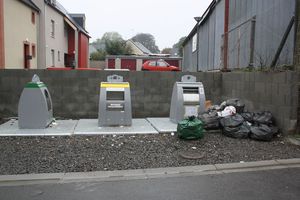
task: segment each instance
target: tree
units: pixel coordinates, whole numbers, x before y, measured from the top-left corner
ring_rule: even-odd
[[[107,55],[124,55],[131,54],[132,51],[129,46],[128,48],[125,41],[119,33],[115,32],[105,32],[101,39],[97,39],[94,45],[97,49],[100,52],[101,56],[97,54],[93,56],[100,57],[98,56],[102,57]]]
[[[104,33],[104,34],[101,39],[102,42],[109,41],[123,41],[123,39],[121,35],[117,32],[108,32]]]
[[[177,51],[178,54],[181,58],[183,55],[183,42],[185,41],[186,37],[185,35],[185,37],[181,37],[177,43],[173,45],[173,49]]]
[[[131,54],[132,51],[131,51],[130,47],[127,46],[125,41],[113,40],[107,40],[105,44],[106,46],[106,53],[109,55],[126,55]]]
[[[99,51],[91,53],[90,58],[92,60],[98,61],[102,61],[105,60],[106,55],[106,51]]]
[[[160,52],[163,54],[171,54],[172,52],[171,53],[172,49],[173,48],[165,48]]]
[[[153,53],[160,53],[160,51],[157,45],[156,44],[154,36],[150,34],[146,33],[140,33],[138,34],[132,38],[131,38],[134,42],[138,42],[142,44]]]

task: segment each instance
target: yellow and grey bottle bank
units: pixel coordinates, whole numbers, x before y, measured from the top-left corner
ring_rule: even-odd
[[[100,127],[115,126],[132,126],[132,110],[131,103],[130,84],[127,82],[123,82],[123,77],[116,75],[112,75],[107,77],[107,82],[101,82],[100,87],[99,109],[98,118],[98,124]]]
[[[27,83],[23,91],[19,100],[18,111],[18,121],[20,129],[44,129],[48,127],[53,120],[53,110],[51,96],[45,84],[41,82],[38,76],[34,75],[31,82]]]

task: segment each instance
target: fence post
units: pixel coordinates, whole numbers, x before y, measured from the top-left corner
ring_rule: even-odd
[[[249,67],[252,68],[254,67],[254,59],[255,43],[255,39],[256,23],[256,16],[252,18],[251,23],[251,29],[250,44],[250,52]]]

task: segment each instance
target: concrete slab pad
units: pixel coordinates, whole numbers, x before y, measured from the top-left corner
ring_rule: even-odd
[[[147,118],[147,119],[156,130],[160,133],[168,133],[177,132],[177,124],[176,124],[172,122],[171,122],[169,118]]]
[[[49,127],[45,129],[19,129],[18,126],[18,120],[11,120],[1,125],[0,126],[0,137],[9,136],[67,136],[72,135],[76,126],[78,122],[78,120],[59,120],[57,121]]]
[[[146,119],[133,119],[132,122],[132,126],[128,127],[125,126],[121,127],[98,127],[98,119],[80,119],[76,128],[75,129],[75,135],[101,135],[114,134],[118,135],[131,134],[158,134],[158,133],[151,125]]]

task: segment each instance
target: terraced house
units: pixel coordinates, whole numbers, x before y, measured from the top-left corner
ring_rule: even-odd
[[[90,37],[85,29],[85,23],[83,23],[81,27],[71,16],[68,12],[58,1],[54,0],[31,0],[41,9],[40,20],[40,36],[39,41],[40,51],[41,55],[39,61],[39,65],[41,68],[54,67],[78,67],[83,68],[88,67],[88,46]],[[84,15],[80,15],[82,16],[82,21],[86,21]],[[77,20],[78,22],[78,15],[75,15]]]
[[[8,69],[37,68],[37,48],[38,38],[39,16],[40,10],[34,3],[29,0],[0,0],[0,69],[3,68]]]
[[[0,68],[10,69],[15,68],[23,69],[21,68],[31,69],[35,68],[44,69],[50,67],[74,67],[85,68],[89,66],[89,55],[88,48],[90,36],[85,29],[85,14],[69,14],[65,8],[56,0],[0,0]]]

